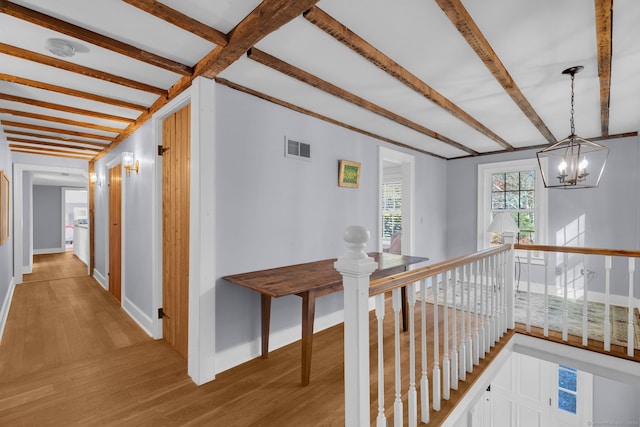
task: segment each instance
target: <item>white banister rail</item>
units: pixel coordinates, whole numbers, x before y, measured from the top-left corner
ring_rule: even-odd
[[[378,265],[363,252],[370,233],[365,227],[353,226],[345,230],[344,237],[347,244],[347,254],[336,261],[335,267],[343,276],[344,295],[345,424],[349,426],[368,426],[372,413],[377,414],[376,423],[378,427],[387,426],[387,411],[393,411],[394,426],[403,426],[405,404],[409,427],[415,427],[419,422],[430,423],[430,411],[441,411],[441,399],[450,399],[452,390],[458,389],[459,381],[466,381],[473,369],[504,334],[512,319],[509,295],[513,293],[513,281],[508,279],[513,266],[509,266],[511,243],[370,282],[370,276]],[[369,323],[368,298],[375,297],[375,320],[377,327],[377,399],[373,412],[371,405],[369,358]],[[392,291],[394,361],[391,366],[384,358],[385,293]],[[401,288],[406,288],[409,323],[407,338],[400,328]],[[385,389],[385,369],[394,371],[394,391]],[[433,305],[433,327],[428,331],[427,310]],[[433,345],[431,377],[429,368],[428,345]],[[421,364],[421,376],[417,387],[416,374],[417,359]],[[386,398],[394,400],[392,407],[385,406]],[[415,335],[421,339],[420,347],[416,345]],[[418,295],[420,300],[419,311],[415,308]],[[442,320],[444,334],[441,336],[440,315]],[[416,354],[417,346],[422,353],[419,359]],[[403,379],[409,383],[403,390]],[[430,282],[431,292],[427,291]]]
[[[640,251],[618,250],[594,248],[534,245],[515,245],[515,250],[524,250],[528,253],[526,258],[527,284],[525,330],[530,333],[532,324],[530,298],[532,294],[532,271],[537,268],[544,279],[543,323],[534,326],[542,327],[544,336],[548,338],[550,329],[562,333],[562,341],[569,341],[569,335],[581,336],[583,346],[589,346],[589,340],[601,341],[604,352],[612,352],[612,344],[626,348],[626,356],[634,357],[638,331],[633,311],[640,308],[640,297],[634,294],[636,258],[640,258]],[[551,324],[550,315],[552,309],[550,300],[561,298],[561,324]],[[534,252],[544,252],[544,265],[536,265],[532,258]],[[611,335],[615,325],[612,321],[612,316],[616,316],[616,324],[626,324],[626,332],[618,328],[615,337]],[[628,268],[624,269],[617,265],[617,270],[614,269],[613,259],[627,260]],[[550,262],[552,253],[557,253],[558,264],[553,271]],[[549,286],[549,278],[554,272],[556,276],[555,286]],[[602,319],[597,321],[589,316],[603,312]],[[626,321],[621,321],[622,313],[626,314]]]

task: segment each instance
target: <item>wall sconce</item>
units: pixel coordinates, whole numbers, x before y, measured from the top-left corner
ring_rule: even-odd
[[[97,181],[97,177],[96,173],[93,172],[89,174],[89,180],[91,184],[95,184]]]
[[[130,172],[132,169],[136,171],[136,174],[140,173],[139,172],[139,160],[135,160],[134,153],[130,152],[123,152],[122,155],[122,163],[124,167],[126,170],[126,175],[130,177]]]

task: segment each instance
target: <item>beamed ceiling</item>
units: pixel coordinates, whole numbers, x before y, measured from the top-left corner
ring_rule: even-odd
[[[0,120],[12,151],[86,159],[97,159],[124,140],[164,105],[187,88],[196,77],[203,76],[240,91],[388,142],[446,159],[536,147],[554,142],[569,135],[570,79],[561,71],[580,64],[585,70],[575,77],[576,130],[579,135],[596,140],[636,134],[640,124],[640,5],[637,0],[560,0],[549,1],[462,0],[189,0],[41,0],[0,2]],[[67,59],[52,55],[44,45],[51,38],[67,40],[75,49],[75,55]]]

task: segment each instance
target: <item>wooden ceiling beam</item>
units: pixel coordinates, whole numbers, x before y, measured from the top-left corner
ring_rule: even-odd
[[[148,107],[142,105],[90,93],[55,85],[24,78],[3,73],[0,73],[0,80],[40,89],[59,93],[80,98],[94,101],[125,108],[138,111],[145,111]]]
[[[148,120],[159,110],[170,101],[191,86],[192,81],[199,76],[214,78],[231,64],[245,54],[247,50],[264,37],[300,15],[319,0],[263,0],[261,4],[242,20],[228,35],[228,43],[225,47],[217,46],[208,54],[203,57],[194,68],[194,73],[190,76],[185,76],[178,80],[167,92],[167,96],[160,97],[130,125],[116,137],[109,147],[96,156],[92,161],[96,161],[118,146],[123,141]]]
[[[3,126],[7,127],[14,127],[24,129],[28,129],[61,134],[74,136],[79,137],[102,140],[107,141],[111,141],[114,139],[113,137],[89,133],[57,128],[12,121],[5,120],[1,120],[0,122]],[[5,129],[5,132],[9,132],[9,131]]]
[[[19,138],[7,138],[8,142],[18,143],[14,145],[19,145],[28,146],[37,145],[50,147],[65,148],[82,151],[95,156],[100,150],[96,149],[92,149],[84,147],[81,147],[69,144],[63,144],[48,142]]]
[[[376,114],[386,118],[432,138],[433,138],[473,155],[478,155],[476,151],[421,125],[411,121],[401,116],[334,85],[298,68],[257,49],[253,48],[248,53],[248,57],[255,61],[295,79]]]
[[[11,129],[5,129],[4,132],[7,138],[16,136],[21,137],[40,138],[57,141],[60,141],[68,143],[78,143],[83,144],[90,147],[87,148],[94,148],[98,150],[101,150],[105,148],[106,144],[100,142],[80,140],[66,137],[52,136],[44,134],[40,134],[31,132],[18,131]]]
[[[104,131],[109,132],[118,133],[123,129],[86,122],[79,121],[46,115],[4,108],[0,108],[0,114],[7,114],[20,117],[24,117],[51,122],[59,123],[74,126]]]
[[[526,98],[510,75],[506,68],[468,12],[460,0],[435,0],[441,8],[486,66],[525,115],[533,124],[549,143],[556,143],[556,139]]]
[[[291,21],[316,4],[320,0],[264,0],[231,31],[228,35],[229,42],[227,46],[215,49],[206,56],[194,67],[196,76],[202,75],[208,78],[215,78],[218,74],[245,54],[251,48],[266,36]]]
[[[50,156],[68,158],[78,159],[85,160],[89,161],[91,159],[91,155],[77,155],[67,152],[69,154],[62,154],[56,153],[51,150],[40,150],[33,148],[11,148],[10,151],[13,152],[29,154],[33,154]]]
[[[0,93],[0,100],[4,100],[19,103],[50,109],[96,118],[127,123],[131,123],[136,120],[130,118],[93,111],[54,103],[36,100],[32,99],[8,94]]]
[[[195,35],[210,42],[222,47],[226,46],[228,42],[227,36],[223,33],[195,19],[157,1],[153,0],[122,0],[130,5],[142,10]]]
[[[84,145],[79,145],[59,143],[47,141],[43,141],[39,139],[22,138],[18,138],[7,135],[7,140],[11,142],[16,142],[27,143],[59,147],[67,148],[82,149],[92,151],[97,153],[102,150],[106,146],[102,145],[100,146],[84,143],[80,143]],[[72,140],[67,142],[73,142]]]
[[[598,61],[598,72],[600,88],[601,131],[602,136],[608,136],[609,132],[610,89],[611,83],[612,36],[612,30],[613,0],[595,0],[596,35],[597,39]]]
[[[319,8],[315,6],[304,13],[304,17],[319,28],[385,72],[445,110],[455,117],[508,150],[514,150],[512,146],[503,139],[444,96],[362,38]]]
[[[165,96],[167,91],[164,89],[136,81],[126,78],[69,62],[13,46],[4,43],[0,43],[0,53],[12,56],[75,73],[102,80],[112,83],[150,93],[154,93],[158,95]]]
[[[192,72],[192,68],[184,64],[171,60],[103,35],[75,25],[5,0],[0,0],[0,12],[31,23],[69,36],[118,53],[139,61],[182,75],[190,75]]]
[[[216,82],[231,88],[248,94],[289,109],[347,129],[367,136],[376,139],[404,148],[442,159],[446,159],[445,157],[408,145],[399,142],[355,127],[314,112],[284,101],[279,99],[229,81],[225,79],[216,78]]]

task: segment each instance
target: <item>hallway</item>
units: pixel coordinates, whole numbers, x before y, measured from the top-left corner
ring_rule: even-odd
[[[187,363],[162,340],[154,340],[147,336],[119,306],[116,300],[92,278],[86,275],[86,266],[70,253],[37,256],[32,275],[25,275],[25,283],[17,285],[0,349],[0,425],[48,426],[163,425],[168,426],[197,425],[236,426],[343,425],[342,362],[341,358],[342,326],[317,334],[311,386],[303,388],[299,385],[299,347],[296,343],[272,352],[268,360],[256,359],[219,375],[215,381],[197,388],[187,374]]]

